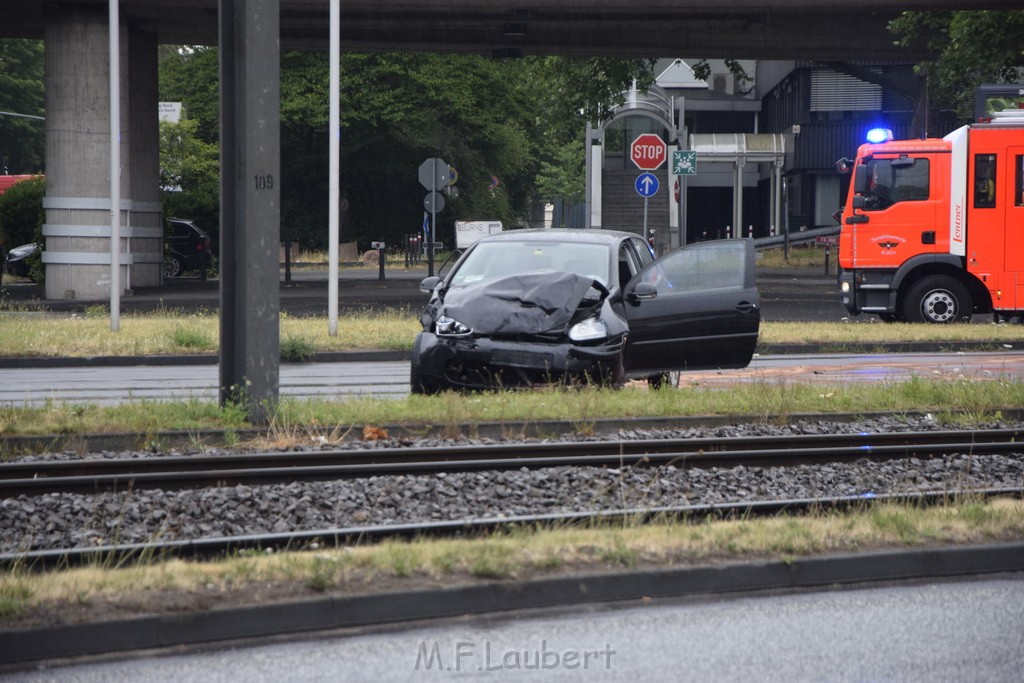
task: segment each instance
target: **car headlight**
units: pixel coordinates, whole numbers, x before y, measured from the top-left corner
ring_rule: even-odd
[[[840,286],[841,292],[845,294],[850,292],[850,283],[847,281],[843,281]]]
[[[436,334],[443,336],[463,336],[468,335],[472,332],[471,328],[447,316],[443,315],[436,320]]]
[[[608,334],[607,327],[603,321],[593,318],[589,318],[576,324],[570,329],[568,334],[570,339],[575,342],[593,341],[607,338]]]

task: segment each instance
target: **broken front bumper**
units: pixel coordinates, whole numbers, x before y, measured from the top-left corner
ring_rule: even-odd
[[[622,381],[622,350],[624,341],[621,337],[604,344],[583,346],[570,343],[544,343],[494,340],[487,338],[447,338],[424,332],[420,344],[420,364],[424,381],[444,388],[479,389],[513,388],[549,383],[585,381],[617,383]]]

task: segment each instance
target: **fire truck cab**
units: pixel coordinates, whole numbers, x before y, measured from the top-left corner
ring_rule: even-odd
[[[970,319],[972,313],[990,312],[1005,317],[1024,313],[1024,110],[1011,110],[994,115],[992,123],[967,125],[940,139],[894,141],[882,135],[859,148],[855,162],[842,159],[836,166],[853,170],[852,186],[844,208],[839,252],[841,301],[851,314],[874,313],[886,321],[946,323]]]

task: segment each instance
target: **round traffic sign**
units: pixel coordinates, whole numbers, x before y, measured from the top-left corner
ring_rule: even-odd
[[[659,182],[656,176],[648,171],[639,175],[635,182],[635,188],[638,194],[644,197],[650,197],[657,193],[659,188]]]
[[[639,169],[649,171],[658,169],[665,161],[667,156],[667,145],[658,135],[651,133],[646,133],[638,136],[632,143],[630,147],[630,156],[633,162]]]
[[[444,196],[436,191],[432,191],[425,196],[424,205],[425,210],[429,212],[441,212],[445,207],[445,203]]]

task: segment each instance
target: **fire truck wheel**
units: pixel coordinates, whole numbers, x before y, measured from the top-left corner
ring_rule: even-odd
[[[973,307],[973,303],[966,287],[954,278],[941,275],[932,275],[924,278],[910,288],[905,299],[903,317],[909,322],[924,322],[940,324],[970,320]]]

